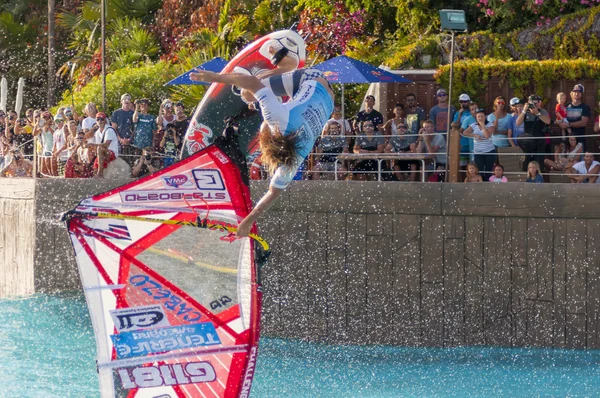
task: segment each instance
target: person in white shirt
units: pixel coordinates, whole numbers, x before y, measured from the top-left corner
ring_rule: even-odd
[[[56,159],[58,167],[58,176],[64,177],[65,165],[68,159],[67,144],[67,140],[65,136],[65,126],[64,121],[61,115],[57,114],[54,118],[56,129],[53,134],[53,143],[52,156]]]
[[[94,169],[97,169],[96,176],[98,178],[102,178],[104,170],[110,162],[115,160],[119,153],[119,147],[117,135],[115,131],[107,122],[107,115],[100,111],[96,116],[96,121],[98,125],[98,130],[96,134],[97,150],[97,156],[94,165]]]
[[[572,183],[595,183],[599,182],[598,177],[599,172],[600,174],[600,162],[594,161],[594,155],[588,152],[586,152],[584,156],[584,160],[579,162],[575,164],[570,168],[566,169],[566,173]]]
[[[85,112],[87,116],[82,122],[82,128],[83,132],[87,134],[91,129],[92,127],[96,122],[95,118],[97,113],[97,109],[95,104],[91,102],[85,106],[84,111]]]

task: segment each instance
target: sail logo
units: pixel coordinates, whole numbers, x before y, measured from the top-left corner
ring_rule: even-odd
[[[148,305],[150,306],[133,307],[118,309],[109,311],[114,323],[115,327],[118,332],[126,332],[134,330],[146,329],[166,326],[170,326],[169,322],[161,305]]]
[[[192,183],[189,181],[187,176],[183,175],[174,175],[176,176],[164,177],[163,178],[167,186],[175,188],[183,187],[192,186]]]
[[[170,327],[160,328],[131,332],[127,332],[111,335],[117,358],[122,359],[149,355],[150,354],[196,347],[221,344],[220,340],[214,326],[209,322],[203,323]]]
[[[242,387],[239,398],[248,398],[249,396],[255,369],[255,366],[257,354],[257,346],[253,346],[249,354],[249,359],[245,375],[244,376]]]
[[[192,171],[196,184],[197,188],[204,191],[222,191],[226,189],[224,183],[223,179],[219,170],[215,169],[194,169]]]
[[[216,380],[216,372],[212,365],[208,362],[203,361],[201,362],[195,362],[170,364],[166,364],[155,366],[141,366],[133,368],[123,368],[117,370],[122,385],[124,389],[143,388],[150,388],[164,386],[184,385],[186,384],[211,382]]]

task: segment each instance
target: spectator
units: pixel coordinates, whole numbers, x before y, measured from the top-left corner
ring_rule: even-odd
[[[21,151],[24,156],[29,156],[33,155],[33,137],[32,133],[33,129],[29,124],[26,118],[22,118],[15,124],[14,133],[15,133],[14,140],[14,145],[20,148]]]
[[[165,156],[163,159],[163,164],[165,168],[175,163],[179,156],[179,151],[180,143],[176,128],[173,124],[168,124],[166,130],[164,134],[160,143],[160,147],[161,151]]]
[[[417,139],[417,146],[416,151],[419,153],[431,155],[435,155],[436,169],[437,171],[445,170],[447,155],[447,150],[446,141],[441,133],[435,133],[434,121],[430,120],[426,120],[423,124],[423,126],[419,132],[419,135]],[[439,174],[435,173],[433,177],[434,180],[439,179]]]
[[[152,146],[157,129],[157,125],[154,116],[148,113],[149,100],[144,98],[135,101],[135,111],[132,118],[134,125],[135,131],[133,143],[136,148],[139,148],[138,154],[141,153],[141,148]]]
[[[429,119],[435,122],[435,133],[442,134],[444,138],[447,134],[448,128],[448,112],[450,112],[450,120],[452,120],[456,111],[454,107],[449,104],[448,99],[448,95],[446,90],[442,88],[436,91],[436,96],[438,104],[433,107],[429,112]]]
[[[65,166],[65,178],[88,178],[92,176],[92,172],[88,158],[87,151],[87,143],[84,132],[80,130],[77,134],[74,145],[71,148],[70,155]]]
[[[570,93],[571,97],[571,102],[567,107],[567,126],[571,128],[572,134],[577,137],[578,142],[582,143],[585,150],[585,140],[583,136],[585,135],[585,128],[591,115],[590,109],[588,105],[582,102],[582,98],[584,91],[584,86],[580,84],[576,84]]]
[[[116,159],[119,155],[119,147],[117,134],[113,128],[108,125],[107,116],[104,112],[99,112],[96,116],[96,121],[98,125],[97,154],[94,164],[94,169],[97,169],[95,177],[99,178],[103,178],[103,173],[108,164]]]
[[[84,111],[85,115],[87,116],[82,122],[82,129],[85,134],[89,134],[88,133],[96,123],[96,120],[95,120],[97,112],[97,108],[95,104],[91,102],[85,106]]]
[[[562,142],[556,146],[554,157],[554,160],[549,159],[545,159],[545,165],[551,170],[564,171],[572,167],[576,163],[582,160],[583,145],[577,142],[576,136],[569,136],[567,143]]]
[[[131,166],[135,160],[136,152],[132,146],[133,140],[133,118],[134,110],[130,95],[126,93],[121,96],[121,101],[122,107],[112,113],[111,119],[112,129],[116,132],[118,140],[117,147],[119,143],[121,147],[121,154],[125,161]]]
[[[466,177],[464,181],[466,183],[478,182],[482,182],[483,181],[478,168],[476,164],[472,162],[467,165],[466,170]]]
[[[4,131],[0,133],[0,171],[4,167],[5,159],[8,163],[9,158],[10,150],[14,148],[14,143],[13,134],[11,129]]]
[[[524,134],[525,130],[525,125],[524,123],[519,126],[516,125],[516,120],[523,110],[524,102],[520,99],[514,96],[510,101],[511,111],[512,109],[511,118],[511,123],[508,134],[508,141],[512,147],[518,147],[517,143],[518,137]]]
[[[0,110],[0,134],[4,133],[4,132],[6,128],[6,115],[4,111],[2,110]]]
[[[508,182],[508,180],[504,175],[504,168],[501,164],[496,164],[494,168],[494,175],[489,178],[489,181],[492,182],[504,183]]]
[[[470,104],[472,103],[468,94],[463,93],[459,97],[460,108],[459,108],[458,112],[454,114],[453,122],[459,122],[459,127],[463,124],[465,120],[471,117]],[[461,134],[460,146],[460,166],[462,170],[467,166],[470,161],[473,140],[470,138]],[[461,133],[469,125],[468,123],[465,128],[461,130]],[[475,103],[475,112],[478,107]],[[475,122],[474,117],[472,122]]]
[[[347,138],[342,136],[342,126],[336,121],[331,120],[326,123],[325,128],[319,141],[316,148],[317,158],[317,162],[313,176],[314,180],[327,179],[334,179],[333,173],[336,168],[335,162],[338,162],[337,170],[343,173],[347,169],[338,161],[337,156],[341,153],[348,153],[349,150]]]
[[[328,129],[328,124],[332,122],[337,123],[340,127],[340,135],[345,137],[348,148],[350,147],[352,130],[350,123],[344,118],[342,118],[342,113],[340,104],[335,104],[334,109],[330,118],[325,126],[324,126],[322,134],[326,133]]]
[[[386,124],[391,134],[389,141],[384,151],[388,153],[409,152],[416,152],[416,137],[406,137],[407,127],[408,129],[405,119],[399,119],[398,116],[403,115],[402,111],[395,109],[396,118],[390,120]],[[417,168],[418,166],[416,161],[398,160],[393,161],[390,168],[396,172],[394,174],[398,180],[402,180],[401,171],[410,171],[409,179],[412,181],[416,181],[417,177]]]
[[[358,154],[383,153],[385,145],[385,139],[380,135],[375,135],[375,125],[373,121],[367,119],[361,123],[361,133],[356,137],[356,141],[354,147],[354,153]],[[376,174],[379,170],[379,163],[377,159],[366,159],[356,163],[352,169],[353,172],[360,172],[352,177],[362,181],[367,180],[376,180]],[[363,173],[369,173],[368,175]]]
[[[176,115],[175,121],[171,123],[175,126],[180,143],[177,149],[181,153],[182,148],[185,138],[186,133],[189,126],[190,120],[185,113],[185,108],[183,102],[178,102],[174,104],[175,110],[175,117]]]
[[[408,148],[409,144],[409,138],[413,137],[407,137],[406,130],[400,132],[396,126],[401,123],[406,127],[404,108],[402,104],[396,104],[393,111],[394,117],[386,122],[383,126],[383,130],[386,136],[386,145],[390,143],[395,146],[398,150]],[[410,142],[416,142],[416,138]]]
[[[494,128],[494,132],[492,136],[492,142],[496,148],[509,147],[510,143],[508,140],[508,132],[511,127],[512,117],[506,110],[506,102],[503,96],[498,96],[494,101],[493,113],[488,116],[487,121],[493,123]]]
[[[160,163],[158,158],[154,156],[154,152],[152,147],[147,147],[142,150],[142,154],[140,156],[136,161],[132,170],[132,176],[135,178],[140,178],[155,172],[160,169]]]
[[[566,102],[567,98],[565,93],[561,92],[557,94],[556,99],[557,103],[555,109],[555,114],[556,118],[555,122],[561,129],[563,140],[568,134],[568,136],[572,135],[572,129],[568,126],[567,117],[567,111]]]
[[[471,124],[476,123],[476,114],[479,107],[477,103],[472,100],[469,105],[469,115],[463,118],[461,123],[460,130],[462,135],[468,139],[469,145],[469,162],[474,162],[474,139],[463,134],[464,132]]]
[[[544,164],[546,145],[544,137],[550,123],[550,117],[547,111],[542,108],[542,100],[540,96],[534,94],[529,96],[529,102],[523,106],[523,110],[516,119],[515,124],[517,126],[524,124],[524,133],[518,141],[519,145],[525,153],[525,161],[523,165],[530,164],[531,160],[535,160],[537,164]]]
[[[574,164],[572,167],[566,170],[566,173],[572,183],[596,183],[598,179],[598,173],[600,173],[600,163],[594,160],[594,155],[588,152],[586,152],[584,156],[584,160]]]
[[[65,165],[68,159],[68,155],[67,150],[68,146],[67,141],[67,135],[65,132],[65,124],[63,119],[58,113],[54,118],[56,128],[53,134],[53,141],[52,154],[54,161],[57,165],[57,175],[63,177],[64,177]]]
[[[528,163],[527,172],[527,177],[526,182],[531,183],[542,183],[545,181],[544,180],[540,172],[540,167],[537,161],[532,161]]]
[[[357,113],[354,122],[354,130],[358,130],[363,122],[368,120],[372,122],[374,126],[374,134],[381,134],[381,129],[382,131],[384,121],[383,116],[380,112],[374,109],[375,99],[374,95],[367,95],[365,98],[365,109]]]
[[[42,175],[53,176],[58,175],[53,160],[53,144],[52,115],[47,111],[42,113],[37,125],[37,129],[33,134],[40,137],[41,145],[40,168],[40,172]]]
[[[474,138],[474,144],[475,162],[483,176],[484,181],[488,180],[492,172],[497,156],[497,151],[493,143],[491,138],[494,131],[494,124],[490,122],[486,123],[485,110],[481,108],[477,110],[476,117],[476,122],[470,125],[463,133],[465,135]]]
[[[77,115],[76,111],[72,109],[69,107],[68,107],[64,109],[64,119],[66,124],[69,121],[74,120],[78,122],[79,124],[79,115]]]
[[[422,126],[422,124],[426,119],[426,115],[424,109],[418,106],[415,93],[410,93],[406,95],[405,101],[406,105],[404,110],[406,114],[406,121],[408,128],[407,133],[413,135],[416,141],[418,133]]]
[[[160,127],[166,128],[167,125],[175,121],[175,116],[173,113],[173,103],[168,99],[164,99],[160,106],[159,114],[156,120],[157,125]]]
[[[32,177],[33,170],[33,166],[32,162],[24,158],[21,152],[17,149],[12,149],[10,152],[10,161],[0,172],[0,177]]]

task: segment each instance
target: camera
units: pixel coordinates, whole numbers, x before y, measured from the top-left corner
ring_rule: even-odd
[[[530,108],[534,108],[536,107],[534,103],[530,102],[528,102],[529,109]]]

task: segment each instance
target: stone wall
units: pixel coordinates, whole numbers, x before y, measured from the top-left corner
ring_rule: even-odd
[[[597,249],[600,244],[600,210],[597,205],[600,193],[596,186],[549,184],[483,184],[313,183],[295,183],[260,224],[262,233],[273,246],[273,256],[262,272],[264,297],[263,330],[264,335],[337,343],[430,346],[481,345],[578,347],[600,348],[600,257]]]
[[[261,233],[273,247],[271,259],[262,270],[264,301],[262,332],[267,336],[340,343],[427,346],[479,345],[580,347],[600,348],[600,257],[596,249],[600,243],[600,191],[597,186],[582,184],[451,184],[327,182],[295,182],[260,223]],[[64,225],[57,221],[59,214],[74,207],[81,198],[119,185],[127,181],[3,179],[0,188],[0,297],[80,289],[74,258]],[[252,186],[256,199],[268,188],[263,181]]]

